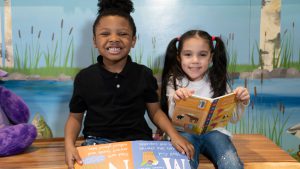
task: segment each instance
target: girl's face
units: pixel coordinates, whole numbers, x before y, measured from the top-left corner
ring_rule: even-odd
[[[134,36],[133,35],[132,29],[129,24],[129,23],[125,18],[118,16],[106,16],[100,19],[100,21],[96,27],[95,32],[94,41],[94,45],[97,49],[98,47],[99,54],[103,56],[103,62],[105,63],[109,62],[110,63],[118,63],[123,60],[126,64],[127,57],[130,51],[130,49],[134,47],[136,41],[136,37]]]
[[[200,37],[191,37],[193,38],[186,39],[183,44],[181,52],[179,57],[182,69],[189,77],[192,81],[194,81],[201,80],[204,76],[208,69],[209,65],[212,60],[212,54],[208,44],[207,40],[204,39]]]

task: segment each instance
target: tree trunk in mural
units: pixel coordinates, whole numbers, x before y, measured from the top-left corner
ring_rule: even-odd
[[[4,66],[3,65],[2,58],[3,60],[2,53],[2,17],[0,13],[0,68]]]
[[[279,65],[279,61],[280,57],[279,58],[280,46],[280,20],[281,4],[281,0],[262,0],[261,14],[260,29],[260,54],[262,61],[263,69],[266,69],[270,71],[274,69],[274,64],[275,62],[278,66]]]
[[[14,65],[13,52],[12,35],[12,25],[11,8],[11,1],[9,0],[4,0],[4,27],[5,35],[4,33],[5,39],[5,67],[13,67]]]

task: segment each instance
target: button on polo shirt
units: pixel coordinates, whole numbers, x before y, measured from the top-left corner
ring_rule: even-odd
[[[110,72],[103,67],[103,63],[102,56],[98,56],[98,63],[82,70],[76,75],[74,82],[74,88],[73,95],[70,102],[70,111],[76,113],[81,113],[86,111],[83,133],[85,137],[90,136],[102,137],[117,141],[134,140],[152,140],[152,132],[145,121],[144,116],[146,109],[146,103],[158,102],[158,96],[156,92],[158,88],[156,79],[153,77],[151,69],[139,64],[132,62],[129,56],[123,70],[119,73]]]

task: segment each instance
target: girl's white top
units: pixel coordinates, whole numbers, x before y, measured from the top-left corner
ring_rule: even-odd
[[[189,81],[186,77],[181,80],[176,80],[177,88],[187,88],[191,90],[194,90],[194,94],[199,96],[211,98],[213,96],[213,92],[210,83],[210,81],[207,74],[201,80],[197,81]],[[169,109],[168,114],[171,119],[172,117],[175,105],[174,99],[173,98],[175,91],[173,87],[173,83],[171,82],[170,81],[167,87],[167,94],[169,106]],[[245,108],[249,103],[246,105],[240,102],[239,102],[232,117],[230,121],[231,123],[235,123],[240,120],[243,115]],[[223,127],[219,127],[212,130],[217,130],[231,137],[232,135],[230,132]],[[231,92],[231,91],[228,85],[227,90],[227,91]]]

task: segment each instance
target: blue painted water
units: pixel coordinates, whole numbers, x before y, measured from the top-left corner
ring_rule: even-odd
[[[0,84],[11,90],[21,97],[27,104],[30,110],[31,114],[30,119],[30,123],[36,113],[40,113],[44,118],[47,123],[52,130],[54,137],[63,137],[64,133],[64,126],[68,116],[69,112],[68,103],[70,99],[72,93],[73,83],[72,81],[66,81],[62,82],[58,81],[4,81]]]
[[[250,105],[245,113],[244,118],[247,118],[253,114],[256,115],[259,113],[269,114],[269,120],[272,120],[272,113],[282,113],[282,117],[286,118],[289,116],[287,124],[285,126],[282,142],[282,147],[286,150],[291,149],[295,151],[298,150],[298,146],[300,143],[300,139],[286,132],[286,129],[296,124],[300,123],[300,89],[298,89],[300,85],[300,79],[267,79],[261,84],[261,80],[248,80],[247,85],[251,95],[251,99],[254,103],[254,110]],[[43,116],[53,132],[54,137],[63,137],[64,126],[68,116],[69,112],[68,104],[72,94],[73,86],[73,81],[5,81],[4,82],[0,82],[0,84],[11,90],[24,99],[24,100],[29,106],[31,112],[30,123],[35,114],[39,113]],[[234,83],[233,87],[244,86],[244,80],[238,78]],[[285,107],[284,112],[279,112],[279,106],[282,103]],[[256,87],[257,95],[254,97],[254,87]]]

